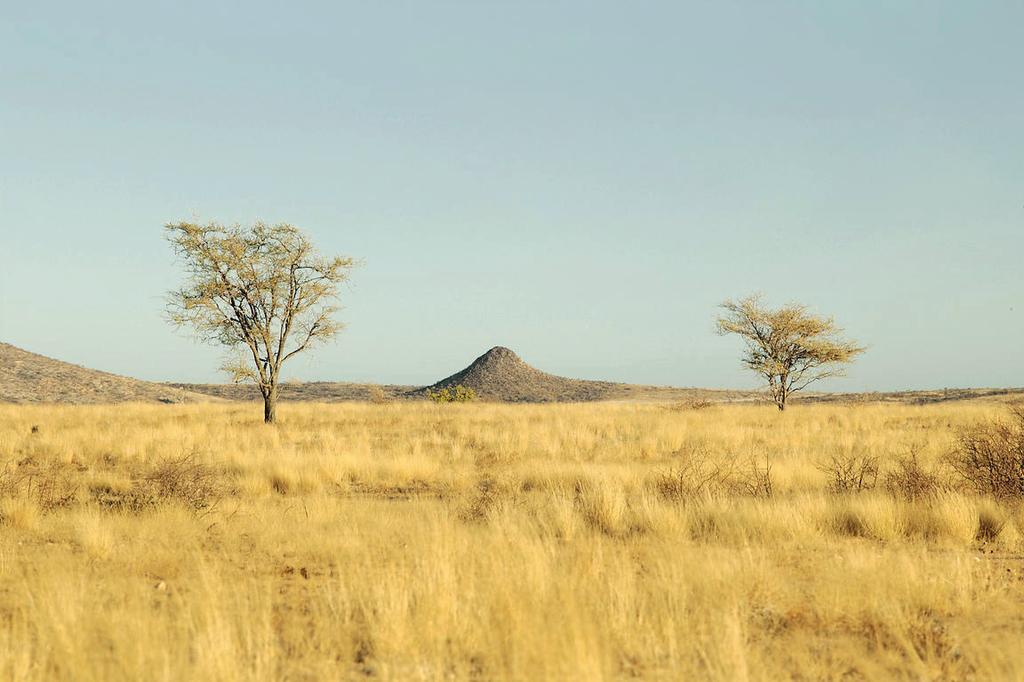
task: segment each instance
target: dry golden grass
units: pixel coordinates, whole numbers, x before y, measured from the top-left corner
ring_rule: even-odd
[[[253,405],[73,407],[0,406],[0,650],[0,679],[139,679],[482,679],[1023,679],[1024,516],[1014,502],[969,495],[949,486],[913,499],[889,492],[882,481],[897,459],[911,454],[937,475],[960,427],[992,419],[1006,408],[979,403],[927,406],[795,406],[785,414],[758,406],[715,406],[695,411],[636,404],[518,406],[401,404],[283,404],[279,427],[265,427]],[[878,459],[878,486],[858,493],[831,493],[827,463],[836,457]],[[770,467],[771,493],[743,484]]]

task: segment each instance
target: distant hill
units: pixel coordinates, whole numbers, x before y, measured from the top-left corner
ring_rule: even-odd
[[[181,390],[162,384],[142,381],[83,367],[26,351],[6,343],[0,343],[0,402],[13,403],[48,403],[93,404],[128,402],[178,403],[212,400],[209,396]]]
[[[278,385],[279,399],[285,401],[332,402],[361,401],[368,401],[382,398],[390,400],[408,399],[419,387],[410,385],[383,385],[363,383],[337,382],[296,382],[286,381]],[[165,385],[176,389],[213,396],[218,398],[235,401],[249,401],[262,399],[255,384],[211,384],[169,383]]]
[[[338,382],[284,382],[279,387],[279,398],[284,401],[331,402],[383,400],[425,400],[429,391],[461,384],[473,389],[483,401],[530,403],[610,401],[707,401],[714,402],[761,401],[766,397],[762,391],[723,390],[640,385],[566,378],[546,373],[529,365],[508,348],[496,346],[477,358],[466,368],[427,387]],[[93,404],[129,402],[176,403],[226,400],[248,401],[260,399],[255,385],[163,383],[147,382],[83,367],[26,351],[6,343],[0,343],[0,403],[46,403]],[[1024,389],[995,388],[991,389],[954,389],[876,393],[811,393],[794,397],[797,402],[896,402],[910,404],[979,399],[1011,402],[1024,400]]]
[[[435,390],[461,385],[473,389],[482,400],[508,402],[579,402],[605,399],[615,390],[616,384],[609,382],[572,379],[548,374],[528,365],[514,351],[498,345],[474,360],[468,367],[420,391]]]
[[[803,396],[798,395],[797,400],[803,402],[828,403],[849,403],[853,402],[866,403],[898,403],[918,405],[955,401],[982,400],[997,402],[1017,403],[1024,400],[1024,387],[1020,388],[954,388],[923,390],[912,390],[888,392],[842,393],[814,393]]]
[[[430,386],[415,391],[414,395],[426,395],[427,391],[462,385],[473,389],[482,400],[504,402],[583,402],[607,400],[681,400],[699,398],[718,400],[753,399],[757,393],[749,391],[727,391],[649,386],[567,378],[546,373],[529,365],[510,349],[497,345],[479,357],[464,369]]]
[[[283,401],[303,401],[334,402],[375,400],[424,400],[428,391],[461,384],[473,389],[483,401],[536,403],[551,402],[582,402],[606,400],[679,401],[696,399],[717,401],[754,400],[759,394],[754,391],[735,391],[649,386],[573,379],[551,375],[529,366],[508,348],[497,346],[488,351],[464,369],[430,386],[390,385],[337,382],[284,382],[279,387],[279,399]],[[230,400],[256,400],[261,397],[254,385],[172,383],[167,385],[174,388]]]

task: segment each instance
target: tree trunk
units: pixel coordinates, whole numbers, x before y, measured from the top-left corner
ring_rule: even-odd
[[[277,393],[275,388],[264,394],[264,421],[268,424],[276,423],[276,413]]]
[[[779,386],[776,398],[776,402],[779,412],[785,411],[787,398],[789,393],[788,374],[781,374],[779,377]]]

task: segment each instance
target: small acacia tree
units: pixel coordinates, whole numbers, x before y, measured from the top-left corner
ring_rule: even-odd
[[[736,301],[727,300],[720,306],[725,312],[717,321],[718,334],[738,334],[747,345],[742,360],[744,366],[767,379],[771,396],[780,411],[784,410],[789,396],[822,379],[844,375],[844,365],[852,361],[866,349],[840,337],[841,332],[832,319],[812,315],[804,305],[792,304],[773,310],[763,305],[757,294]]]
[[[236,383],[254,381],[264,400],[264,421],[272,424],[276,419],[277,391],[283,364],[293,356],[330,339],[343,328],[332,316],[335,312],[339,285],[348,279],[354,260],[346,257],[323,258],[299,229],[287,224],[268,225],[258,222],[249,227],[182,222],[165,225],[165,234],[189,275],[184,287],[169,293],[168,318],[175,326],[191,328],[201,339],[226,346],[235,356],[222,366]]]

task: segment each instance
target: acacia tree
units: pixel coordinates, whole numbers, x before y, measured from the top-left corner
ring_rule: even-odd
[[[726,312],[716,321],[719,335],[736,334],[742,338],[746,346],[742,359],[743,365],[767,379],[770,394],[779,410],[784,410],[789,396],[822,379],[844,375],[844,366],[852,361],[866,349],[840,337],[842,331],[831,318],[812,315],[804,305],[790,304],[777,309],[771,309],[763,305],[759,295],[752,295],[737,301],[727,300],[719,306]]]
[[[221,366],[235,383],[254,381],[264,400],[264,421],[272,424],[276,419],[276,404],[282,365],[292,357],[334,337],[343,326],[331,317],[337,310],[338,286],[347,280],[355,260],[347,257],[324,257],[317,252],[304,233],[289,224],[267,225],[259,221],[250,227],[182,222],[165,225],[165,234],[188,274],[185,286],[169,293],[168,319],[178,327],[190,327],[200,338],[227,347],[234,355]]]

